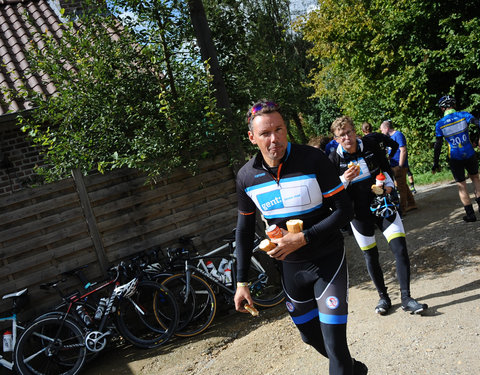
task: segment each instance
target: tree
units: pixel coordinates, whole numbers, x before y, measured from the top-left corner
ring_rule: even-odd
[[[65,23],[61,40],[40,32],[35,37],[29,55],[32,72],[43,72],[56,87],[57,94],[48,98],[40,97],[24,88],[22,93],[34,102],[36,109],[30,117],[21,118],[23,128],[42,149],[45,155],[46,167],[40,170],[50,181],[68,176],[71,169],[79,167],[85,173],[93,169],[103,170],[126,167],[138,168],[153,176],[169,172],[173,167],[187,167],[194,171],[199,159],[215,155],[224,150],[225,126],[217,110],[209,70],[193,52],[195,47],[186,31],[190,25],[172,1],[167,4],[155,2],[156,8],[148,7],[151,18],[158,23],[149,29],[139,27],[148,18],[141,18],[132,23],[136,28],[122,27],[116,19],[98,12],[86,12],[78,22]],[[135,5],[141,8],[147,5],[139,1]]]
[[[203,0],[218,53],[219,60],[234,110],[240,123],[244,123],[244,114],[254,100],[267,97],[277,100],[282,104],[286,119],[293,126],[289,126],[290,140],[304,143],[314,130],[303,120],[314,118],[307,116],[315,112],[313,102],[308,99],[313,92],[312,88],[305,85],[310,67],[306,55],[309,44],[303,40],[302,35],[292,30],[289,6],[289,1],[283,0]],[[244,124],[242,132],[246,132]]]
[[[445,93],[455,94],[466,109],[473,109],[478,103],[478,72],[479,64],[478,53],[479,9],[475,1],[469,0],[462,2],[412,0],[346,1],[322,0],[317,11],[309,14],[300,28],[311,45],[310,55],[317,63],[312,75],[317,98],[327,96],[336,100],[344,112],[358,121],[368,121],[378,125],[385,118],[392,118],[406,134],[410,144],[409,154],[417,171],[426,171],[431,165],[432,155],[430,146],[433,139],[433,126],[440,114],[435,107],[439,97]]]

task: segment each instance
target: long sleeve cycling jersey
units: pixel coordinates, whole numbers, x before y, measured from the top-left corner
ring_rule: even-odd
[[[344,241],[339,229],[351,221],[352,215],[351,203],[333,166],[323,152],[313,147],[289,143],[284,157],[277,168],[272,169],[265,165],[262,155],[259,153],[242,167],[237,176],[238,217],[236,234],[238,281],[245,281],[252,251],[255,228],[255,214],[258,209],[270,225],[275,224],[286,230],[286,222],[290,219],[299,219],[303,221],[305,231],[309,239],[309,243],[286,257],[285,262],[295,262],[313,259],[338,249],[338,244]]]
[[[347,153],[340,144],[335,151],[328,156],[336,168],[339,176],[343,175],[352,161],[360,166],[360,172],[358,176],[350,182],[343,180],[347,191],[354,205],[355,217],[360,218],[367,218],[371,216],[370,205],[374,197],[371,187],[375,182],[375,178],[378,173],[383,172],[387,179],[386,186],[394,187],[392,176],[393,176],[390,165],[384,153],[373,139],[369,138],[364,138],[363,140],[357,139],[357,151],[354,153]]]

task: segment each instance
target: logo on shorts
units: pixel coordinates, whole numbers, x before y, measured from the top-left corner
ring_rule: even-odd
[[[294,311],[295,308],[294,307],[292,303],[288,301],[287,300],[286,305],[287,309],[290,313]]]
[[[334,296],[331,296],[326,298],[326,304],[328,308],[333,310],[339,307],[339,302],[338,298]]]

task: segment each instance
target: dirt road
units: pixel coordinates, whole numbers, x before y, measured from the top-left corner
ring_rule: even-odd
[[[348,339],[352,356],[366,363],[371,375],[480,375],[480,222],[464,223],[461,218],[464,214],[459,201],[456,187],[453,183],[423,187],[416,196],[419,209],[408,213],[404,221],[411,260],[412,280],[412,296],[430,306],[425,316],[413,316],[401,310],[393,256],[377,230],[377,236],[384,272],[394,306],[388,316],[379,316],[373,313],[378,297],[368,276],[363,258],[352,236],[346,236],[346,247],[348,252],[350,280]],[[328,364],[326,360],[302,342],[283,305],[261,312],[260,317],[256,318],[233,312],[217,318],[214,325],[203,335],[189,339],[175,339],[165,347],[148,351],[124,347],[110,349],[87,368],[82,374],[93,375],[113,374],[120,375],[185,375],[248,374],[252,375],[317,374],[328,374]]]

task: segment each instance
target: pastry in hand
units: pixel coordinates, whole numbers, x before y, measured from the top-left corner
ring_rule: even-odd
[[[259,314],[258,310],[254,307],[248,304],[245,304],[244,307],[252,316],[258,316]]]
[[[289,220],[286,222],[287,230],[291,233],[298,233],[302,231],[303,229],[303,221],[298,219],[293,219],[295,220]]]
[[[384,191],[382,187],[378,186],[375,184],[371,186],[371,190],[377,195],[382,195]]]
[[[259,245],[259,248],[264,251],[267,252],[275,248],[277,245],[269,240],[270,239],[265,239],[261,241]]]

